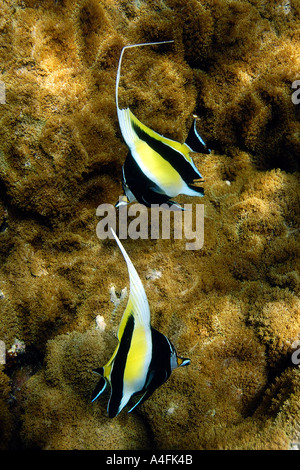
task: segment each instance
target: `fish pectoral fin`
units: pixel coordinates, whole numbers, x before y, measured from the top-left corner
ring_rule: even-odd
[[[167,194],[160,188],[160,187],[156,185],[152,185],[149,189],[158,194],[165,195]]]
[[[168,205],[170,210],[178,210],[182,211],[186,210],[185,208],[180,205],[180,204],[175,202],[171,200],[169,200],[166,204]]]

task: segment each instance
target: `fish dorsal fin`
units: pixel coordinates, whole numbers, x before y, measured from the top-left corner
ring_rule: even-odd
[[[135,120],[138,125],[144,126],[132,113],[129,108],[121,109],[119,108],[118,99],[118,94],[121,69],[122,60],[125,49],[143,46],[152,45],[156,45],[174,42],[174,40],[167,41],[162,41],[158,42],[144,43],[129,45],[123,47],[120,55],[117,73],[115,94],[116,104],[119,124],[121,131],[123,137],[128,147],[131,148],[136,138],[136,136],[133,130],[132,123]],[[147,128],[148,132],[151,130]]]
[[[125,49],[137,47],[145,46],[162,44],[174,42],[174,40],[168,40],[166,41],[153,42],[147,43],[143,43],[128,45],[123,47],[120,55],[117,73],[116,84],[115,97],[116,95],[116,103],[117,109],[119,109],[118,100],[118,92],[120,77],[121,70],[121,66],[123,55],[125,51]]]
[[[120,341],[121,338],[129,316],[130,315],[134,316],[135,325],[138,326],[139,325],[145,328],[150,330],[150,311],[148,302],[146,294],[143,286],[138,274],[124,248],[114,231],[111,229],[113,235],[121,251],[126,262],[129,274],[130,282],[130,292],[128,302],[125,311],[121,320],[118,332],[118,337]]]
[[[170,138],[166,137],[150,128],[141,122],[132,112],[129,108],[121,109],[117,109],[119,123],[122,135],[128,147],[129,147],[133,153],[135,149],[135,144],[138,142],[139,138],[137,134],[137,129],[139,129],[146,134],[151,138],[161,142],[170,147],[177,152],[190,163],[193,163],[191,156],[189,154],[191,150],[187,144],[178,142]]]

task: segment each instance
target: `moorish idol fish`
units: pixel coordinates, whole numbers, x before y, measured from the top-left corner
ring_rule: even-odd
[[[118,331],[118,344],[111,358],[105,366],[94,370],[101,377],[92,395],[92,402],[98,398],[109,383],[111,392],[107,408],[109,418],[116,417],[134,395],[141,395],[137,402],[132,406],[129,412],[148,398],[155,390],[167,380],[173,369],[190,364],[190,359],[177,356],[176,351],[170,340],[151,326],[150,321],[150,311],[146,294],[141,281],[131,261],[116,234],[112,231],[113,235],[126,261],[130,280],[130,293],[127,306],[121,320]]]
[[[160,204],[165,203],[170,206],[174,204],[181,209],[178,205],[169,199],[181,194],[192,196],[204,196],[204,189],[196,184],[204,181],[189,152],[211,153],[196,129],[196,115],[184,144],[165,137],[154,131],[139,121],[129,108],[120,109],[118,102],[118,92],[122,59],[125,49],[142,46],[175,42],[167,41],[129,45],[124,47],[121,52],[118,66],[115,95],[118,119],[122,135],[128,147],[129,151],[122,169],[122,184],[125,195],[116,203],[116,207],[136,201],[149,207],[153,204]]]

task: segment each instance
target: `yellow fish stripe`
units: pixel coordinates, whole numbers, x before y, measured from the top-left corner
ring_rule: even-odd
[[[130,293],[127,305],[118,330],[118,344],[111,358],[105,366],[95,370],[100,375],[100,379],[92,395],[92,401],[96,400],[104,391],[107,385],[110,385],[111,392],[107,408],[108,414],[110,418],[117,416],[135,394],[141,395],[137,402],[131,407],[130,411],[151,396],[155,389],[165,382],[174,368],[189,364],[191,360],[178,357],[174,347],[168,338],[153,328],[150,323],[150,311],[146,295],[140,279],[124,248],[112,229],[113,235],[126,261],[130,280]]]
[[[190,190],[179,173],[169,161],[164,158],[161,154],[157,152],[143,140],[139,138],[134,130],[134,125],[139,128],[150,137],[174,149],[178,154],[178,158],[184,158],[194,169],[200,178],[201,175],[195,166],[189,154],[190,149],[186,144],[182,144],[159,134],[140,122],[128,108],[118,111],[121,131],[125,141],[131,152],[136,162],[142,171],[156,186],[161,188],[162,194],[167,194],[171,197],[178,195],[179,193],[190,194]]]

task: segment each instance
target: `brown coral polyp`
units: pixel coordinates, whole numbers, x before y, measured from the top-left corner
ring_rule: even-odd
[[[299,366],[291,361],[300,333],[299,302],[299,193],[300,105],[293,104],[291,82],[299,78],[299,6],[296,0],[271,2],[226,0],[150,0],[130,2],[121,0],[35,1],[0,0],[0,79],[5,85],[6,104],[0,104],[0,337],[8,351],[17,339],[25,345],[26,354],[0,366],[0,447],[4,449],[149,449],[153,450],[234,449],[292,449],[299,440]],[[193,154],[194,161],[204,178],[205,195],[202,200],[180,197],[182,203],[204,204],[204,244],[201,250],[186,251],[185,240],[124,240],[124,245],[143,282],[149,301],[153,326],[170,338],[181,355],[192,358],[190,366],[178,370],[144,403],[128,415],[125,410],[112,421],[105,413],[109,392],[91,404],[91,394],[98,377],[92,371],[106,363],[117,344],[116,334],[126,300],[117,305],[110,300],[112,290],[118,294],[129,288],[126,266],[114,241],[97,239],[97,205],[115,203],[122,192],[121,176],[127,150],[119,129],[115,103],[115,80],[120,53],[123,45],[173,39],[175,43],[125,51],[119,92],[121,108],[129,106],[142,122],[163,135],[184,142],[194,114],[198,114],[197,129],[212,150],[209,155]],[[102,330],[95,320],[101,316]]]

